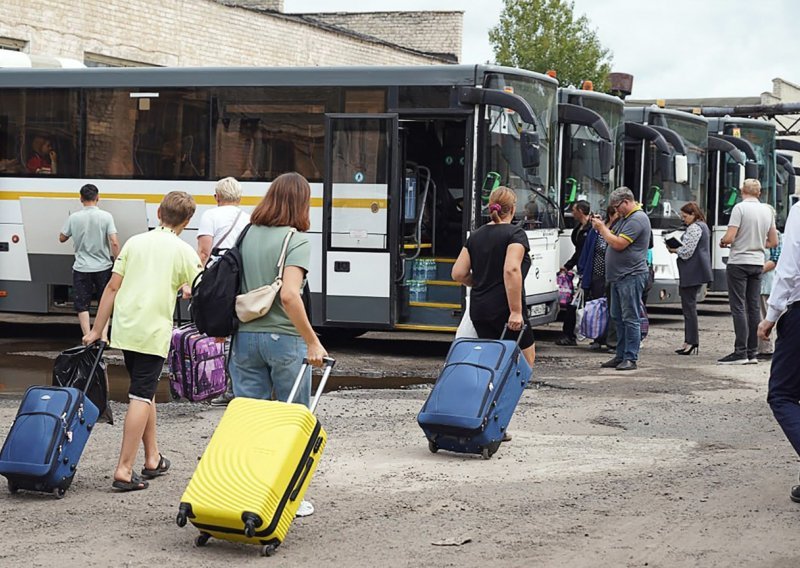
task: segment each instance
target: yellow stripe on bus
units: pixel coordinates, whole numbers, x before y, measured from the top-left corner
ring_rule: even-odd
[[[358,198],[334,198],[332,204],[334,208],[355,208],[372,209],[375,204],[380,209],[386,209],[388,200],[382,199]],[[77,198],[77,194],[64,192],[0,191],[0,200],[18,200],[22,198]],[[126,193],[122,194],[102,193],[101,199],[112,199],[143,200],[147,203],[158,204],[162,201],[163,195],[155,194]],[[194,195],[195,202],[202,205],[215,205],[216,201],[213,196],[203,195]],[[244,196],[241,201],[241,205],[256,205],[261,201],[261,197]],[[311,197],[311,207],[322,207],[323,199],[319,197]]]

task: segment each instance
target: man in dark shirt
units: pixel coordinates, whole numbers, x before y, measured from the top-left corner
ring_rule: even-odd
[[[641,338],[640,320],[642,295],[649,277],[647,257],[651,234],[650,220],[635,200],[631,190],[623,186],[614,190],[609,197],[609,204],[615,208],[621,217],[610,230],[599,217],[593,217],[592,222],[594,227],[608,244],[606,251],[606,280],[610,283],[611,297],[610,314],[616,323],[618,336],[616,356],[601,365],[605,368],[614,368],[627,371],[636,369]]]

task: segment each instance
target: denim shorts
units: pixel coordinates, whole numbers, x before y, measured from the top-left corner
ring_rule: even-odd
[[[302,362],[307,353],[307,346],[300,336],[267,332],[238,332],[233,339],[231,347],[231,362],[230,369],[235,397],[249,398],[286,401],[302,366]],[[307,368],[293,402],[309,406],[311,390],[311,369]]]

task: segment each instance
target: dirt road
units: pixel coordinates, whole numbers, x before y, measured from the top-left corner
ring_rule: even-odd
[[[703,305],[701,319],[702,352],[697,357],[677,357],[671,352],[682,340],[682,322],[677,313],[655,314],[638,371],[626,374],[597,368],[609,355],[551,345],[556,333],[540,333],[536,379],[545,384],[526,391],[511,426],[513,437],[491,460],[429,452],[415,418],[429,387],[388,390],[347,390],[325,395],[319,413],[329,435],[329,445],[308,495],[318,510],[312,517],[297,520],[275,557],[261,559],[256,548],[213,540],[203,549],[193,548],[194,529],[177,527],[174,521],[180,496],[223,410],[183,403],[159,405],[162,452],[173,460],[173,471],[145,491],[120,495],[111,493],[111,475],[121,436],[121,425],[98,427],[89,444],[76,479],[65,499],[0,491],[0,566],[194,566],[356,567],[433,566],[705,567],[760,566],[795,568],[800,564],[796,535],[800,526],[800,506],[789,502],[788,492],[797,475],[798,462],[764,404],[768,366],[720,367],[713,363],[732,349],[731,321],[724,304]],[[377,334],[337,349],[343,368],[434,372],[446,347],[445,338],[419,340],[418,347],[399,347],[395,337]],[[0,436],[5,436],[18,402],[0,399]],[[121,416],[125,406],[115,403],[115,412]]]

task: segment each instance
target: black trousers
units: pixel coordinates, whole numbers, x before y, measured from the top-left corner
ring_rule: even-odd
[[[767,400],[775,417],[797,454],[800,455],[800,389],[800,366],[797,361],[797,354],[800,350],[800,307],[787,310],[779,319],[776,326],[777,334],[769,379]]]
[[[684,343],[691,345],[699,345],[699,334],[697,310],[697,297],[702,285],[680,287],[679,292],[681,300],[682,311],[684,318]]]

